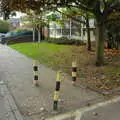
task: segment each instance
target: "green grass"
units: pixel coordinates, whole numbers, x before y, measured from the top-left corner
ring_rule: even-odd
[[[102,67],[96,67],[95,64],[95,52],[89,52],[87,51],[85,46],[79,46],[71,45],[73,46],[67,45],[59,45],[47,43],[43,42],[44,43],[35,43],[37,44],[31,43],[25,43],[10,45],[10,47],[11,47],[31,58],[34,59],[38,60],[40,63],[45,65],[56,70],[58,70],[60,69],[67,73],[69,73],[71,76],[71,64],[74,58],[75,60],[76,58],[78,69],[78,77],[80,82],[84,84],[84,83],[93,88],[104,89],[110,89],[120,87],[120,59],[119,61],[120,56],[118,55],[113,57],[111,56],[107,57],[106,61],[110,64],[107,65]],[[104,78],[103,79],[103,74],[106,77]],[[110,63],[109,61],[110,59]]]
[[[26,54],[24,55],[28,55],[27,56],[40,61],[40,63],[45,64],[48,66],[52,67],[53,68],[59,68],[62,61],[63,61],[62,57],[63,58],[66,51],[68,55],[71,49],[71,46],[64,45],[60,45],[45,43],[34,43],[36,44],[32,43],[20,43],[22,44],[18,44],[10,45],[10,48],[11,46],[14,50],[15,49],[21,53]]]

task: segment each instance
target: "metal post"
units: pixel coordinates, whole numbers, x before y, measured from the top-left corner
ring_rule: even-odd
[[[73,85],[76,81],[77,73],[77,66],[76,61],[73,61],[72,64],[72,83]]]
[[[56,88],[54,93],[54,97],[53,110],[56,110],[54,111],[58,110],[58,106],[59,94],[61,81],[61,71],[58,71],[57,73],[56,84]]]
[[[33,84],[37,86],[38,86],[38,64],[37,60],[34,60],[33,63],[33,71],[34,75]]]

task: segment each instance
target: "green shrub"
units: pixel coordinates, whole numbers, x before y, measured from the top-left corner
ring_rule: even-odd
[[[69,39],[65,37],[60,37],[62,38],[50,38],[46,40],[47,42],[56,44],[60,44],[73,45],[73,44],[78,45],[85,45],[85,43],[83,41],[74,39]]]
[[[6,21],[0,20],[0,33],[5,33],[9,31],[9,29],[10,23]]]
[[[28,29],[18,28],[14,30],[14,32],[18,32],[29,31]]]

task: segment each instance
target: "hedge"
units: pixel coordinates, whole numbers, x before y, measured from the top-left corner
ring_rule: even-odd
[[[65,37],[60,37],[62,38],[49,38],[46,40],[48,43],[61,44],[74,45],[72,44],[79,45],[85,45],[85,42],[81,40],[71,39],[69,39]]]
[[[10,23],[6,21],[2,20],[0,20],[0,33],[5,33],[9,31],[9,29]]]

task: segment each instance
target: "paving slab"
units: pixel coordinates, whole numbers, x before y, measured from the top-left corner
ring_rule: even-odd
[[[2,79],[7,84],[10,91],[14,98],[19,109],[23,116],[32,120],[38,120],[46,118],[46,117],[55,115],[53,112],[53,93],[55,89],[56,72],[49,68],[41,64],[39,64],[39,87],[37,87],[33,86],[32,82],[33,78],[33,74],[32,67],[33,69],[32,63],[32,59],[29,58],[12,49],[5,45],[0,45],[0,79]],[[71,111],[71,110],[75,110],[82,107],[86,106],[89,104],[94,104],[105,100],[105,98],[101,95],[95,92],[85,88],[81,87],[76,87],[71,84],[71,79],[68,75],[64,81],[63,81],[61,85],[60,96],[60,100],[58,108],[59,108],[58,113],[59,114]],[[44,108],[43,112],[40,108]]]
[[[0,80],[0,120],[23,120],[23,118],[18,109],[10,93],[9,94],[9,89],[8,91],[7,87],[4,82]]]

